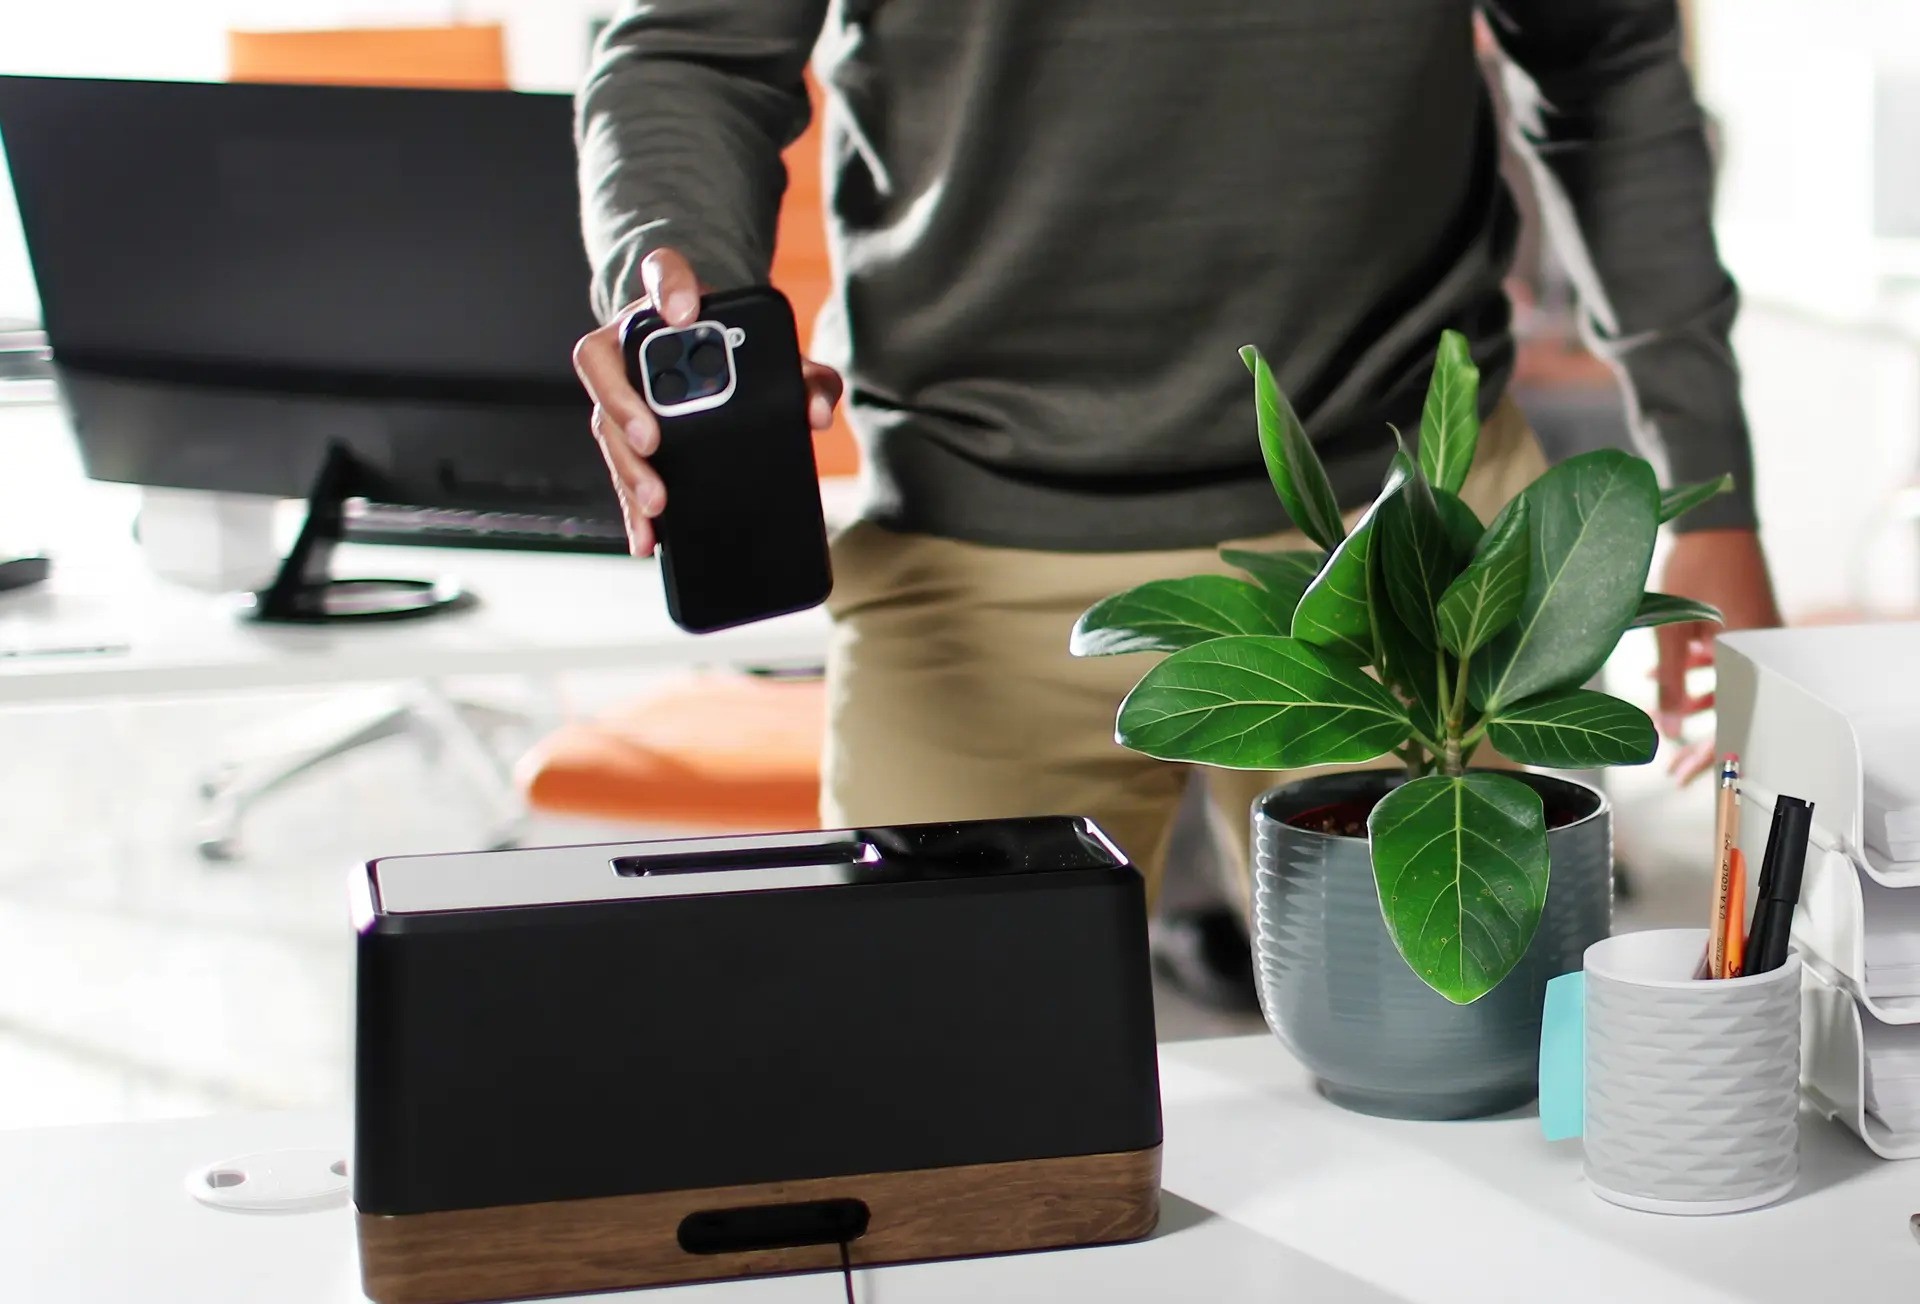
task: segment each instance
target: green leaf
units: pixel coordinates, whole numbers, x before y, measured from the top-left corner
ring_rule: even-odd
[[[1464,566],[1477,550],[1486,532],[1476,513],[1456,494],[1437,488],[1433,490],[1434,501],[1458,566]]]
[[[1326,567],[1297,604],[1291,624],[1291,636],[1310,644],[1337,651],[1360,664],[1370,664],[1373,658],[1365,583],[1373,532],[1373,521],[1364,519],[1333,553]]]
[[[1410,781],[1390,792],[1373,810],[1368,823],[1376,883],[1385,921],[1398,951],[1423,982],[1455,1004],[1469,1004],[1496,986],[1523,957],[1538,927],[1548,885],[1549,865],[1542,799],[1532,788],[1507,774],[1475,773],[1457,777],[1436,775]]]
[[[1725,621],[1722,612],[1715,606],[1694,600],[1655,592],[1642,594],[1640,602],[1629,624],[1630,628],[1650,627],[1668,624],[1701,621],[1719,624]]]
[[[1573,458],[1547,471],[1519,496],[1529,507],[1533,550],[1526,591],[1516,625],[1498,635],[1475,660],[1469,678],[1471,700],[1482,709],[1496,715],[1500,706],[1553,689],[1577,687],[1591,678],[1611,653],[1639,607],[1657,532],[1658,490],[1649,464],[1618,449],[1604,449]]]
[[[1583,689],[1537,696],[1505,708],[1488,725],[1487,737],[1501,754],[1516,764],[1568,769],[1645,764],[1654,758],[1658,740],[1653,723],[1640,708],[1604,693]]]
[[[1255,380],[1260,444],[1270,477],[1277,494],[1295,526],[1324,548],[1332,550],[1346,535],[1338,504],[1323,466],[1289,401],[1279,388],[1266,359],[1251,344],[1241,349],[1241,356]]]
[[[1732,491],[1735,483],[1732,474],[1724,474],[1717,479],[1688,486],[1679,486],[1663,490],[1660,495],[1659,522],[1664,524],[1718,496]]]
[[[1304,592],[1317,576],[1327,559],[1324,553],[1302,550],[1269,552],[1227,548],[1220,551],[1222,560],[1248,574],[1275,598],[1274,609],[1285,621],[1289,621]]]
[[[1423,647],[1438,647],[1437,603],[1455,574],[1454,555],[1430,487],[1423,474],[1415,472],[1399,492],[1380,502],[1375,528],[1382,554],[1387,593],[1398,616]]]
[[[1442,672],[1436,651],[1422,647],[1399,618],[1386,594],[1382,557],[1377,549],[1369,556],[1367,596],[1384,663],[1379,666],[1382,677],[1407,700],[1407,712],[1413,724],[1428,740],[1440,741],[1446,733],[1446,720],[1440,704],[1439,676]]]
[[[1171,652],[1225,635],[1248,634],[1280,635],[1286,632],[1273,613],[1269,594],[1249,582],[1224,576],[1202,575],[1186,578],[1151,581],[1098,602],[1077,620],[1070,639],[1071,655],[1089,657],[1144,652]]]
[[[1367,585],[1368,568],[1375,522],[1383,504],[1398,492],[1412,470],[1405,456],[1396,456],[1378,497],[1330,557],[1295,608],[1291,628],[1292,636],[1314,645],[1337,650],[1362,664],[1370,664],[1374,657]]]
[[[1420,467],[1435,489],[1457,494],[1465,481],[1476,450],[1479,431],[1478,397],[1479,371],[1473,360],[1464,334],[1449,329],[1442,334],[1421,419],[1419,442]]]
[[[1119,711],[1117,739],[1122,745],[1157,758],[1245,769],[1283,769],[1371,760],[1404,743],[1409,733],[1407,718],[1389,691],[1362,671],[1293,638],[1248,636],[1216,639],[1171,655],[1153,667],[1125,699]]]
[[[1486,535],[1469,566],[1449,585],[1438,604],[1437,613],[1441,638],[1445,646],[1458,657],[1469,657],[1516,618],[1525,594],[1531,549],[1528,527],[1531,510],[1523,499],[1512,512],[1502,513],[1499,530]]]

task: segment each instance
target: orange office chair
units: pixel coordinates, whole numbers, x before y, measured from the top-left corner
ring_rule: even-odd
[[[596,719],[570,723],[544,739],[522,760],[515,774],[529,805],[538,811],[638,824],[741,833],[816,827],[821,754],[825,735],[825,692],[820,680],[761,678],[742,672],[712,672],[673,681]],[[790,184],[781,211],[771,280],[791,299],[804,343],[833,285],[826,244],[822,190],[818,90],[808,78],[815,111],[813,125],[785,154]],[[843,415],[815,443],[821,476],[851,476],[859,467],[856,447]]]
[[[231,81],[480,89],[505,89],[508,85],[504,31],[500,24],[463,24],[446,26],[228,32],[228,74]]]
[[[671,681],[592,720],[566,724],[542,740],[522,759],[515,775],[531,807],[546,813],[713,832],[783,831],[816,827],[826,712],[824,686],[819,679],[785,680],[741,673],[709,672]]]

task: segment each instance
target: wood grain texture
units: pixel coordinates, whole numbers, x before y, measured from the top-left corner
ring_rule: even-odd
[[[376,1304],[449,1304],[795,1272],[837,1270],[841,1261],[837,1244],[709,1255],[689,1255],[678,1244],[678,1227],[689,1213],[841,1198],[862,1199],[872,1212],[868,1232],[849,1246],[855,1266],[1120,1242],[1146,1236],[1158,1222],[1161,1150],[1143,1151],[396,1216],[357,1214],[363,1287]]]

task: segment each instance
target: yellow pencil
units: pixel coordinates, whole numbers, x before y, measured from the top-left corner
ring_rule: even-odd
[[[1717,796],[1715,827],[1715,865],[1712,910],[1708,939],[1708,976],[1717,980],[1728,976],[1726,939],[1732,886],[1733,855],[1738,835],[1737,815],[1739,766],[1738,757],[1730,754],[1723,762]]]

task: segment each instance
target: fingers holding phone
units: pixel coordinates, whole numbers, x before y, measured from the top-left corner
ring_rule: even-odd
[[[627,382],[616,323],[592,332],[577,343],[573,355],[575,370],[595,405],[590,426],[612,477],[632,555],[645,557],[653,552],[656,541],[652,521],[665,506],[665,486],[647,459],[658,449],[659,431],[653,415]]]
[[[659,451],[661,436],[658,417],[632,383],[621,347],[627,323],[659,306],[658,319],[666,326],[683,329],[698,320],[705,293],[689,262],[678,251],[663,249],[649,252],[639,268],[646,296],[624,309],[613,322],[580,339],[573,353],[576,372],[594,402],[592,431],[607,464],[620,504],[632,554],[644,557],[654,553],[659,537],[654,523],[666,506],[667,488],[651,461]],[[843,392],[843,380],[833,368],[805,359],[800,366],[807,396],[807,424],[815,431],[829,430]]]
[[[622,515],[631,554],[636,557],[650,556],[656,544],[652,521],[664,507],[665,487],[649,462],[638,450],[657,443],[657,432],[647,417],[622,424],[609,407],[597,403],[592,420],[592,430],[609,470]]]
[[[839,373],[832,368],[810,360],[803,360],[802,370],[809,396],[808,417],[811,428],[816,431],[826,431],[832,427],[835,409],[843,394],[843,382]]]
[[[706,291],[683,256],[670,248],[651,251],[643,260],[640,269],[645,298],[623,315],[623,319],[638,309],[655,305],[664,324],[678,329],[691,325],[698,317],[701,299]]]
[[[672,324],[685,325],[697,318],[702,290],[685,258],[672,250],[655,250],[644,259],[641,270],[647,296],[624,309],[615,321],[588,334],[577,343],[573,355],[575,370],[594,403],[592,430],[613,481],[633,556],[651,556],[658,539],[653,523],[665,506],[667,489],[650,461],[659,448],[660,434],[656,417],[630,383],[620,347],[625,324],[638,313],[650,311],[655,301],[666,305],[661,316]]]

